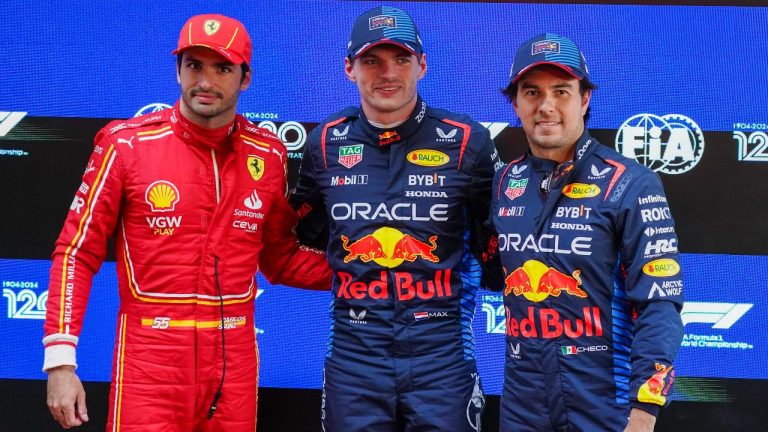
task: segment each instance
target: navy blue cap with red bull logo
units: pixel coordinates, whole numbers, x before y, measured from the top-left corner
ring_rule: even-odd
[[[390,44],[402,47],[418,57],[422,52],[422,45],[418,30],[411,17],[405,12],[397,8],[381,6],[369,10],[358,16],[354,23],[348,46],[347,56],[351,59],[355,59],[367,50],[375,46],[383,44]]]
[[[551,33],[546,33],[534,37],[523,43],[517,50],[510,73],[510,82],[514,83],[525,73],[532,68],[541,65],[550,65],[558,67],[580,80],[585,80],[591,84],[589,73],[584,56],[575,43],[566,37]]]

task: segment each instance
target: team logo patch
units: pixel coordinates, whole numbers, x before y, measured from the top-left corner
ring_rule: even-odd
[[[408,153],[407,160],[412,163],[421,166],[425,166],[432,167],[445,165],[450,161],[450,157],[446,154],[437,150],[425,149],[418,149]]]
[[[523,195],[527,187],[528,179],[511,179],[507,188],[505,194],[511,201]]]
[[[211,36],[218,32],[221,27],[221,25],[220,21],[211,19],[212,20],[206,20],[204,24],[204,31],[206,35]]]
[[[363,150],[364,146],[361,144],[356,144],[358,145],[344,146],[339,147],[339,163],[345,167],[350,168],[362,161],[363,155]]]
[[[674,375],[673,366],[655,363],[655,369],[658,371],[642,385],[638,391],[638,401],[646,403],[651,403],[661,405],[665,404],[668,391],[674,379]]]
[[[253,179],[257,181],[261,179],[264,173],[265,166],[264,159],[260,157],[253,155],[249,155],[247,159],[247,168]]]
[[[394,16],[384,15],[380,15],[369,18],[369,30],[375,30],[381,28],[397,28],[396,18]]]
[[[401,136],[395,131],[387,131],[379,134],[379,145],[384,146],[382,145],[387,145],[401,140]]]
[[[531,54],[534,55],[542,53],[549,53],[556,54],[560,53],[560,44],[556,41],[552,41],[546,40],[534,43],[532,46]]]
[[[150,184],[145,193],[145,200],[150,206],[152,212],[163,212],[174,211],[176,205],[180,199],[180,195],[177,187],[171,182],[163,180],[159,180]]]
[[[259,197],[255,189],[244,201],[244,205],[248,208],[252,210],[257,210],[261,208],[263,204],[262,200]]]

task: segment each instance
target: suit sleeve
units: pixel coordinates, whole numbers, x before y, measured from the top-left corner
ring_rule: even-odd
[[[317,290],[330,290],[332,273],[326,259],[326,255],[323,251],[299,243],[295,230],[298,220],[298,215],[290,205],[286,197],[285,170],[281,170],[282,178],[279,182],[280,190],[276,191],[270,211],[266,218],[263,236],[264,248],[259,258],[260,269],[270,283]]]
[[[320,133],[322,129],[321,125],[314,129],[309,138],[302,157],[297,183],[291,193],[290,203],[300,217],[297,227],[297,235],[301,243],[323,250],[327,250],[329,231],[329,223],[322,195],[319,190],[316,177],[317,171],[313,154],[313,150],[319,148]]]
[[[481,284],[483,288],[495,291],[503,290],[503,273],[498,248],[498,237],[490,217],[492,194],[491,190],[495,171],[501,165],[497,149],[487,129],[482,128],[471,138],[480,140],[479,151],[475,164],[471,172],[472,177],[468,208],[469,212],[470,238],[473,253],[478,260],[482,270]]]
[[[622,227],[621,252],[623,270],[625,274],[625,290],[628,298],[635,309],[636,317],[631,351],[630,404],[657,416],[660,407],[666,404],[673,388],[674,376],[673,364],[683,336],[683,327],[680,315],[683,302],[683,283],[674,224],[660,180],[655,173],[646,173],[638,178],[624,199],[620,211]]]
[[[52,255],[43,343],[45,347],[44,371],[57,366],[70,365],[77,367],[76,350],[90,291],[93,276],[99,269],[107,254],[107,239],[113,235],[120,212],[122,199],[122,168],[114,145],[104,128],[95,138],[94,151],[87,165],[81,184],[74,197]]]

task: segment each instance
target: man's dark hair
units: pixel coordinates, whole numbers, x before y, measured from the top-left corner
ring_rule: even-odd
[[[513,103],[517,96],[518,84],[517,82],[513,83],[510,83],[507,87],[502,89],[501,92],[510,103]],[[579,80],[579,91],[582,96],[586,93],[587,90],[592,90],[598,87],[586,80]],[[587,110],[583,118],[585,126],[590,116],[591,105]]]
[[[242,75],[241,76],[241,84],[245,79],[246,73],[250,70],[248,65],[245,63],[243,63],[239,66],[241,66]],[[181,70],[183,52],[177,55],[177,70],[180,74],[180,68]]]

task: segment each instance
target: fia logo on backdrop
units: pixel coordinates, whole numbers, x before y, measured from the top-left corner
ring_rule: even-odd
[[[699,163],[704,152],[705,142],[701,128],[691,118],[678,114],[669,114],[661,116],[645,113],[633,116],[625,121],[618,130],[615,143],[615,149],[625,156],[635,160],[654,171],[671,175],[682,174],[691,170]]]

